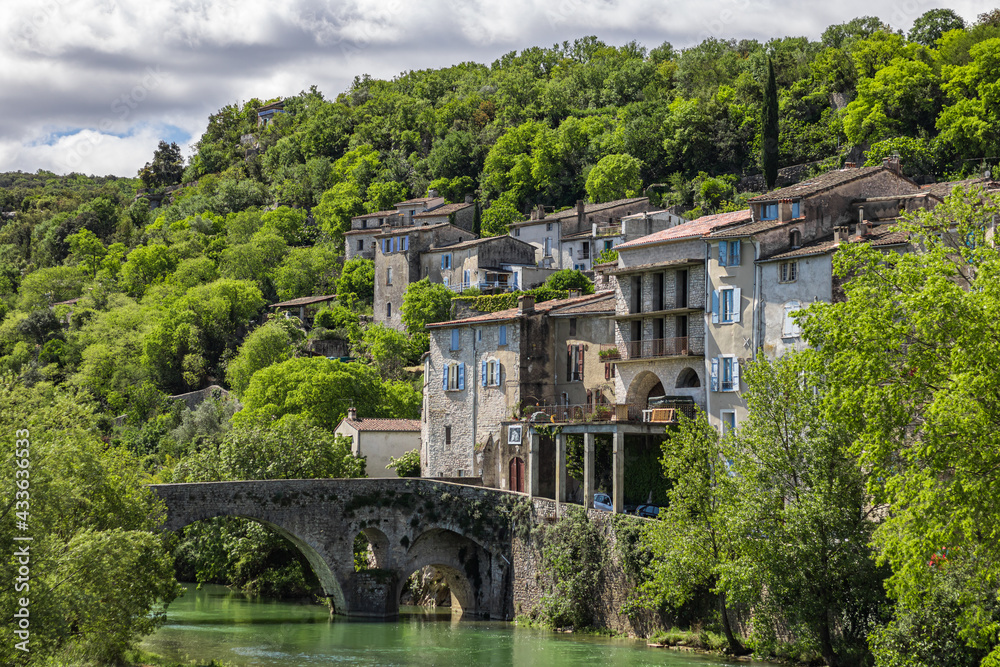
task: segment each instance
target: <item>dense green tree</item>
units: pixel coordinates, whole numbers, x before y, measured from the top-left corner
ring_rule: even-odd
[[[845,285],[846,301],[809,307],[802,323],[804,336],[815,349],[815,369],[826,376],[825,411],[859,433],[852,449],[868,476],[868,491],[874,504],[888,504],[892,508],[874,534],[881,560],[893,568],[888,590],[903,609],[920,610],[934,598],[930,588],[940,583],[929,563],[947,547],[948,559],[963,570],[963,590],[958,594],[963,610],[955,620],[962,640],[973,649],[996,652],[996,584],[997,542],[991,538],[1000,519],[994,487],[997,482],[996,412],[994,405],[996,374],[984,373],[995,353],[1000,255],[987,239],[1000,203],[975,191],[955,193],[931,212],[921,212],[903,226],[922,253],[884,255],[865,243],[842,248],[835,257],[836,275],[850,278]],[[993,590],[986,601],[980,591]]]
[[[1000,76],[1000,35],[977,44],[970,48],[971,63],[950,69],[942,86],[950,102],[944,108],[937,120],[937,126],[941,133],[940,138],[954,147],[959,155],[976,158],[1000,154],[1000,139],[995,131],[1000,121],[1000,100],[996,92],[996,82]]]
[[[340,275],[336,281],[337,293],[341,299],[347,298],[347,295],[352,294],[361,304],[372,305],[374,298],[374,262],[365,258],[355,257],[345,263]]]
[[[932,47],[943,34],[952,30],[966,28],[964,19],[951,9],[938,8],[929,10],[916,19],[907,35],[909,41]]]
[[[125,263],[121,268],[121,284],[123,289],[132,296],[142,296],[148,287],[163,280],[176,269],[179,258],[174,250],[166,245],[158,244],[152,244],[137,247],[127,254]]]
[[[637,196],[641,193],[642,185],[640,174],[641,168],[640,162],[632,156],[625,154],[612,154],[604,157],[596,164],[587,177],[586,186],[587,193],[592,202],[599,203]]]
[[[170,186],[181,182],[181,177],[184,170],[183,159],[180,148],[177,143],[167,143],[161,139],[153,156],[153,161],[145,165],[137,174],[147,188],[159,186]]]
[[[588,294],[593,293],[594,289],[593,282],[585,275],[581,271],[572,269],[563,269],[552,274],[546,279],[545,286],[552,289],[559,290],[580,290],[582,294]]]
[[[767,189],[772,189],[776,183],[778,172],[779,131],[778,114],[778,95],[773,63],[769,57],[767,61],[767,78],[765,82],[763,98],[764,102],[762,125],[762,146],[761,163]]]
[[[367,327],[362,333],[359,341],[355,348],[355,354],[360,357],[367,358],[377,371],[381,377],[395,379],[402,377],[404,368],[418,362],[420,355],[428,349],[429,341],[427,334],[423,332],[418,332],[408,335],[380,323]]]
[[[95,277],[107,252],[105,246],[95,234],[86,228],[75,234],[70,236],[66,239],[70,246],[70,253],[79,263],[83,264],[90,273],[91,277]]]
[[[227,364],[226,377],[230,387],[237,395],[241,395],[247,388],[254,373],[263,368],[284,361],[292,356],[292,338],[287,329],[276,322],[269,322],[256,329],[248,335],[240,347],[237,355]]]
[[[427,277],[407,286],[400,311],[403,323],[410,334],[421,334],[425,332],[425,325],[448,320],[451,313],[451,304],[454,293],[444,285],[437,283],[431,283]]]

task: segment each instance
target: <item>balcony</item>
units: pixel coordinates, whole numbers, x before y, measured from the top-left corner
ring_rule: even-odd
[[[641,403],[546,405],[526,406],[523,410],[523,420],[535,423],[560,423],[564,424],[592,422],[605,423],[627,422],[642,423],[676,423],[682,413],[694,419],[696,405],[692,402],[658,404],[652,409]]]
[[[510,292],[518,289],[516,282],[510,281],[502,281],[496,280],[492,281],[486,280],[475,282],[459,283],[447,285],[448,289],[459,294],[470,289],[477,289],[484,293]]]
[[[650,359],[667,357],[690,356],[701,356],[704,352],[690,348],[692,341],[687,337],[676,337],[672,338],[650,339],[631,341],[620,344],[602,344],[599,353],[600,359],[607,362],[614,361],[626,361],[640,359]]]

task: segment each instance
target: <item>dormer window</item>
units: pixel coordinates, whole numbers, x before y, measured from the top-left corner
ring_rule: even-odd
[[[789,234],[789,244],[792,249],[801,247],[801,232],[797,229],[792,229]]]
[[[778,206],[777,202],[772,204],[763,204],[761,207],[760,220],[776,220],[778,217]]]

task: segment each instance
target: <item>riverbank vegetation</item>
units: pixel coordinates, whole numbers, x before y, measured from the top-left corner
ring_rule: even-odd
[[[539,203],[554,209],[641,193],[690,217],[738,208],[763,185],[765,74],[772,70],[777,85],[778,167],[800,166],[799,175],[899,153],[908,176],[938,179],[978,174],[995,162],[1000,11],[989,12],[968,23],[948,10],[932,10],[905,35],[871,16],[829,27],[818,41],[786,35],[767,42],[709,39],[689,48],[606,44],[593,37],[505,55],[493,62],[403,73],[389,82],[362,75],[332,100],[315,88],[284,99],[284,112],[258,126],[259,99],[219,109],[186,161],[175,145],[161,144],[136,178],[0,173],[0,421],[5,451],[0,476],[4,499],[15,497],[14,433],[28,428],[32,441],[33,617],[38,623],[30,659],[113,664],[161,620],[156,602],[176,595],[175,574],[275,595],[307,594],[316,584],[300,554],[260,526],[230,521],[204,522],[171,541],[154,532],[162,509],[143,487],[149,482],[364,475],[364,466],[331,431],[354,403],[362,417],[417,418],[423,385],[410,371],[427,347],[426,338],[372,325],[374,267],[368,259],[342,263],[343,235],[351,218],[436,189],[451,202],[474,196],[482,234],[499,234]],[[664,452],[664,501],[676,521],[659,523],[631,563],[642,594],[631,604],[672,609],[703,590],[718,596],[718,630],[731,646],[766,652],[792,631],[829,662],[850,662],[869,652],[879,664],[976,664],[998,644],[995,528],[995,380],[996,262],[982,232],[992,209],[960,198],[920,224],[967,225],[969,244],[946,248],[928,235],[925,254],[886,259],[854,248],[839,253],[849,301],[808,310],[802,329],[817,351],[751,372],[753,416],[737,433],[718,440],[695,423],[672,435]],[[593,573],[573,560],[598,557],[591,530],[581,522],[555,532],[547,559],[561,576],[552,596],[552,622],[583,623]],[[440,290],[422,284],[410,293],[403,317],[411,331],[448,315]],[[270,303],[314,295],[336,295],[310,322],[267,311]],[[0,660],[16,664],[12,628],[0,627]],[[10,587],[0,590],[0,611],[12,619],[18,600]],[[13,545],[14,529],[6,499],[0,544]],[[483,306],[510,308],[510,300],[480,296]],[[333,343],[351,360],[326,359]],[[12,582],[15,563],[3,561],[0,572]],[[753,608],[755,621],[748,631],[742,613]]]

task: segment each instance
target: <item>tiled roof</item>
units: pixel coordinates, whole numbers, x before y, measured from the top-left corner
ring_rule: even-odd
[[[648,200],[647,196],[639,198],[628,198],[597,204],[585,204],[584,211],[584,215],[594,214],[604,210],[632,204],[637,204]],[[577,209],[575,205],[569,208],[555,213],[547,214],[545,218],[537,220],[532,220],[510,223],[510,227],[522,226],[532,224],[560,221],[565,219],[574,218],[577,214]]]
[[[417,232],[425,232],[439,229],[443,227],[452,226],[449,222],[426,225],[403,225],[390,227],[388,231],[380,231],[380,236],[391,236],[399,234],[407,234]],[[461,230],[470,234],[467,230]]]
[[[271,307],[286,307],[306,305],[328,301],[336,299],[336,294],[330,295],[303,297],[269,305]]]
[[[922,186],[922,190],[926,191],[942,199],[950,195],[955,187],[961,187],[966,188],[973,185],[978,185],[990,189],[995,189],[1000,186],[995,180],[978,177],[958,181],[934,183]]]
[[[345,418],[342,422],[360,431],[397,431],[418,432],[422,429],[420,420],[402,419],[385,419],[377,418],[351,419]]]
[[[757,263],[763,263],[826,254],[834,251],[844,243],[835,242],[832,235],[797,248],[782,252],[760,259]],[[907,232],[893,231],[891,224],[884,224],[873,227],[871,235],[867,237],[852,236],[845,243],[868,243],[875,247],[885,247],[907,243],[909,239]]]
[[[557,308],[550,311],[550,316],[564,316],[583,315],[601,313],[613,313],[615,309],[614,293],[610,292],[603,292],[604,298],[587,301],[581,304],[571,305]]]
[[[795,184],[785,187],[751,198],[750,202],[776,201],[782,199],[797,199],[812,196],[827,190],[876,173],[885,169],[882,165],[878,166],[842,169],[826,172]]]
[[[403,205],[419,204],[424,203],[438,199],[441,197],[421,197],[407,200],[397,203],[396,206]]]
[[[352,216],[352,219],[358,219],[378,217],[396,217],[400,216],[399,211],[393,209],[389,210],[379,211],[363,214],[355,216]]]
[[[698,238],[720,227],[749,221],[752,217],[749,208],[739,211],[703,216],[694,220],[618,245],[614,249],[619,250],[691,238]]]
[[[378,227],[370,227],[372,228],[349,230],[343,233],[345,236],[350,235],[356,235],[363,234],[372,235],[381,233],[381,229]]]
[[[426,329],[492,322],[499,322],[513,320],[518,318],[518,307],[450,321],[427,324]],[[534,313],[545,313],[554,309],[583,304],[595,300],[604,300],[612,295],[608,292],[598,292],[598,293],[563,299],[550,300],[534,304]]]
[[[784,226],[803,221],[805,217],[802,216],[783,222],[777,219],[757,221],[746,224],[741,224],[725,227],[706,235],[704,238],[708,239],[721,238],[733,238],[750,236],[754,234],[779,228]]]
[[[414,214],[414,218],[428,217],[446,215],[474,206],[473,204],[459,203],[454,204],[448,204],[426,211]]]
[[[446,252],[457,249],[462,249],[478,245],[496,241],[506,238],[517,242],[529,247],[533,248],[531,245],[513,237],[499,236],[491,236],[493,237],[476,238],[466,241],[458,242],[450,245],[433,247],[425,252]]]

